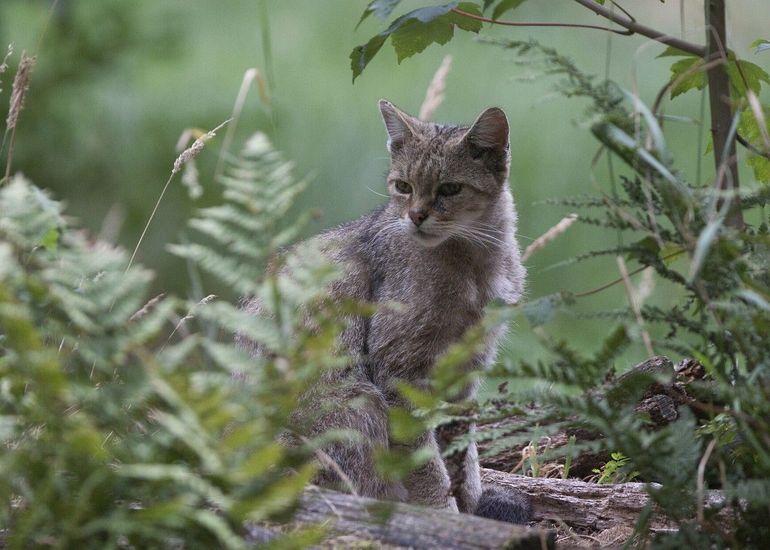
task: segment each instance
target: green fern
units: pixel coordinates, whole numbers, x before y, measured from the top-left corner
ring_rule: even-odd
[[[277,443],[298,396],[326,370],[342,362],[329,352],[340,327],[335,306],[324,299],[326,289],[337,273],[310,245],[283,258],[285,269],[265,277],[265,267],[276,251],[294,239],[302,223],[282,223],[303,185],[262,134],[252,138],[224,181],[225,204],[202,210],[191,224],[208,242],[170,247],[239,293],[260,295],[274,316],[250,316],[234,305],[213,298],[192,304],[169,296],[147,301],[151,272],[139,266],[126,270],[126,252],[89,241],[62,216],[61,205],[19,176],[0,189],[0,367],[0,470],[0,524],[8,528],[5,543],[10,549],[51,544],[61,547],[153,547],[164,546],[247,548],[245,522],[277,518],[289,511],[315,472],[311,446],[288,448]],[[258,360],[232,343],[236,331],[267,344],[274,353]],[[191,318],[201,319],[221,337],[195,331]],[[292,536],[309,544],[324,534],[312,529]],[[311,333],[301,310],[313,318]]]

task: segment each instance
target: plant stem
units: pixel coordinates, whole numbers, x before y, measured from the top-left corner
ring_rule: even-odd
[[[726,220],[727,225],[740,229],[744,224],[740,207],[739,182],[736,153],[735,139],[730,137],[733,115],[731,107],[730,83],[727,71],[726,31],[725,18],[725,0],[704,0],[704,6],[706,22],[707,54],[705,58],[706,62],[722,58],[724,62],[711,67],[707,72],[712,136],[716,171],[716,190],[720,195],[717,202],[718,210],[726,198],[726,192],[731,192],[727,199],[732,201]]]
[[[707,51],[706,47],[680,39],[652,28],[639,23],[632,19],[621,15],[593,0],[573,0],[597,14],[617,24],[633,33],[637,33],[680,50],[700,57],[704,57]]]

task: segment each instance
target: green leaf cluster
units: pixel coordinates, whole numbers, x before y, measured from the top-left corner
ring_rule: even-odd
[[[750,143],[756,150],[748,152],[748,161],[758,182],[770,183],[770,161],[767,157],[769,144],[764,141],[759,125],[767,126],[768,120],[765,115],[762,121],[751,104],[749,97],[750,92],[756,98],[761,92],[763,85],[770,85],[770,76],[764,69],[753,63],[738,59],[732,51],[728,51],[727,71],[731,86],[732,99],[735,111],[739,114],[738,133]],[[673,98],[692,90],[703,90],[707,84],[705,61],[701,58],[670,47],[658,57],[683,57],[671,65],[671,78],[672,84],[670,93]],[[755,41],[752,47],[761,48],[762,41]],[[767,112],[767,107],[759,109]]]
[[[452,11],[455,8],[476,15],[482,14],[478,5],[471,2],[450,2],[442,5],[415,9],[397,18],[384,30],[370,39],[367,43],[354,48],[350,55],[353,80],[357,78],[389,38],[396,52],[398,62],[421,52],[432,43],[445,44],[454,36],[454,27],[477,33],[481,28],[482,22],[462,16]],[[362,21],[371,13],[387,16],[395,6],[397,2],[371,2],[362,16]]]
[[[563,200],[567,206],[588,211],[577,220],[618,231],[626,244],[609,250],[589,251],[577,260],[612,254],[654,271],[658,279],[677,288],[679,298],[662,305],[641,305],[642,322],[662,335],[652,341],[656,351],[695,359],[706,371],[705,380],[691,384],[693,405],[679,408],[676,420],[661,428],[633,409],[651,385],[671,382],[645,373],[617,380],[614,372],[629,367],[617,364],[618,357],[632,342],[639,342],[642,328],[632,311],[606,312],[604,317],[617,323],[592,353],[578,352],[565,340],[548,335],[549,323],[557,311],[569,313],[574,302],[589,299],[591,292],[576,296],[566,292],[534,299],[520,308],[551,356],[547,360],[506,359],[490,374],[514,381],[537,381],[534,391],[499,396],[473,412],[476,422],[493,422],[531,400],[538,408],[525,408],[515,433],[501,433],[494,428],[475,437],[492,440],[491,452],[577,428],[603,434],[600,441],[582,445],[582,449],[607,454],[607,466],[598,473],[610,482],[618,471],[635,474],[642,481],[661,484],[649,493],[656,505],[683,524],[678,533],[656,540],[662,545],[752,545],[770,535],[765,524],[756,521],[766,510],[767,480],[770,474],[770,350],[765,341],[770,329],[770,228],[763,222],[737,229],[724,223],[730,203],[712,189],[692,185],[677,168],[657,118],[641,100],[610,82],[599,82],[556,51],[533,42],[496,43],[527,57],[535,54],[545,73],[562,78],[556,88],[566,96],[590,98],[588,112],[592,132],[603,148],[624,164],[619,192]],[[698,505],[698,466],[708,444],[713,440],[715,445],[704,474],[708,487],[746,496],[736,513],[735,532],[707,514],[699,529],[691,523]],[[765,186],[742,196],[741,208],[748,213],[765,205],[770,196]],[[562,460],[570,448],[538,455],[537,461]],[[748,88],[766,82],[762,72],[750,73]],[[648,514],[643,514],[636,529],[645,538]],[[752,140],[759,137],[758,127],[746,132]]]
[[[290,447],[280,444],[299,396],[342,360],[330,352],[340,328],[338,310],[323,297],[336,272],[313,246],[283,255],[280,270],[264,270],[277,250],[294,238],[299,226],[281,222],[303,184],[262,134],[251,138],[223,181],[224,203],[201,211],[191,223],[200,240],[170,248],[240,292],[260,296],[271,315],[257,317],[212,296],[193,304],[172,296],[148,297],[152,272],[137,265],[128,269],[126,252],[89,239],[62,214],[62,205],[19,175],[0,189],[0,393],[0,519],[2,547],[119,548],[132,547],[245,548],[251,545],[247,523],[285,517],[314,474],[313,441]],[[283,544],[311,544],[321,539],[322,529],[288,534]],[[240,332],[243,341],[257,341],[271,351],[256,359],[248,345],[235,346],[232,333]]]

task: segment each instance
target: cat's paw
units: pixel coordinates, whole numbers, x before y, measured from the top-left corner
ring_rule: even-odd
[[[480,498],[474,514],[486,518],[518,524],[526,524],[530,521],[532,516],[531,503],[528,496],[517,492],[496,487],[487,487],[483,492]]]

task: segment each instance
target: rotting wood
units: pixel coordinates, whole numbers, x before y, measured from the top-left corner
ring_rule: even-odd
[[[519,526],[470,515],[400,503],[379,501],[324,489],[312,487],[304,495],[292,520],[301,524],[322,523],[335,535],[355,535],[358,540],[378,541],[388,547],[422,549],[471,550],[504,549],[530,549],[537,550],[555,548],[554,533],[548,530]]]
[[[651,503],[647,487],[656,487],[660,485],[634,482],[615,484],[598,484],[571,479],[547,478],[534,478],[482,468],[482,483],[520,492],[529,496],[531,500],[534,521],[552,520],[562,521],[569,526],[584,530],[601,531],[620,526],[633,528],[641,513]],[[726,501],[722,491],[712,490],[705,494],[705,509],[721,509],[717,514],[725,523],[730,521],[730,509],[722,509]],[[649,528],[654,532],[664,532],[678,529],[678,525],[654,507]]]
[[[692,359],[686,359],[675,365],[667,357],[657,356],[643,362],[614,380],[609,381],[604,388],[591,395],[593,399],[605,398],[618,407],[627,405],[636,399],[634,411],[645,418],[651,427],[662,427],[678,419],[677,407],[687,404],[690,399],[687,386],[690,382],[704,380],[705,371],[701,365]],[[513,472],[522,461],[522,454],[528,446],[527,442],[502,450],[491,455],[487,451],[493,447],[494,441],[482,441],[478,443],[481,465],[505,472]],[[571,435],[580,444],[601,439],[603,434],[583,428],[567,428],[536,442],[538,457],[568,445]],[[584,449],[572,458],[569,476],[577,478],[586,478],[592,475],[593,469],[600,469],[610,458],[609,453]],[[482,433],[486,427],[498,430],[510,426],[510,434],[515,434],[523,429],[522,419],[513,418],[480,427]],[[638,386],[643,377],[648,383],[646,390],[641,393],[630,389]],[[564,458],[554,459],[554,464],[563,465]],[[700,411],[692,411],[698,415]]]

